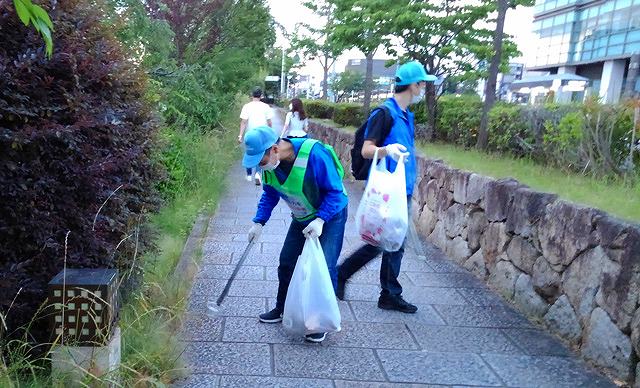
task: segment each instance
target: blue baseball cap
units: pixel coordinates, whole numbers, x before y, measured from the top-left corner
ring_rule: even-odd
[[[422,81],[431,82],[438,80],[436,76],[427,74],[423,66],[420,62],[416,61],[412,61],[402,65],[397,69],[396,74],[395,85],[398,86],[408,85]]]
[[[244,168],[252,168],[257,166],[260,162],[264,155],[265,151],[278,142],[279,138],[273,129],[267,126],[260,126],[248,131],[244,136],[245,151],[242,163]]]

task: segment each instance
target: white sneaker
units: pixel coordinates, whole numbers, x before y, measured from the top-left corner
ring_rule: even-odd
[[[252,181],[252,177],[251,175],[247,175],[246,178],[247,181],[250,182]]]
[[[257,185],[261,185],[262,183],[261,179],[261,175],[259,173],[255,173],[255,177],[254,175],[255,180],[255,184]]]

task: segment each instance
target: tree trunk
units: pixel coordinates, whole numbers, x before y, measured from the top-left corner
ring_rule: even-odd
[[[373,85],[373,58],[374,52],[366,53],[366,69],[364,85],[364,93],[363,108],[364,118],[369,116],[371,101]]]
[[[484,150],[488,147],[488,125],[489,113],[495,102],[496,98],[496,89],[497,77],[501,61],[502,53],[503,33],[506,14],[508,6],[508,0],[497,0],[498,10],[497,22],[493,42],[495,52],[490,64],[488,77],[485,89],[485,97],[476,148]]]
[[[425,133],[426,141],[431,141],[434,136],[436,128],[436,93],[437,91],[434,82],[426,82],[425,99],[425,103],[427,115],[426,131]]]
[[[329,67],[328,62],[329,60],[327,56],[325,56],[323,67],[323,71],[322,92],[322,98],[323,100],[327,100],[328,96],[328,75]]]

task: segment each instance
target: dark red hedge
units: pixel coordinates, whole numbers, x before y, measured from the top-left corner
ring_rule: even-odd
[[[158,170],[150,157],[158,124],[153,119],[151,106],[145,99],[146,76],[132,62],[127,60],[108,26],[104,25],[99,3],[73,0],[45,3],[54,24],[54,54],[49,60],[44,57],[42,40],[33,29],[21,24],[10,1],[0,0],[0,310],[8,316],[9,332],[30,321],[37,308],[45,299],[46,284],[63,266],[65,234],[69,231],[67,267],[116,267],[124,271],[130,268],[136,241],[135,230],[146,212],[155,210],[158,204],[154,183],[158,177]],[[105,205],[94,223],[94,217],[102,204],[118,186],[122,186]],[[33,332],[38,340],[46,339],[40,323]],[[139,235],[139,251],[145,248],[148,233]],[[7,315],[7,310],[20,289],[19,295]],[[116,250],[118,242],[133,234]]]

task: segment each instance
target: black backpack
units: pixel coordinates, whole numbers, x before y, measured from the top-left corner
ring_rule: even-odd
[[[355,138],[354,145],[351,151],[351,172],[356,180],[367,180],[372,162],[372,160],[363,158],[361,153],[364,141],[365,133],[368,121],[368,118],[355,133]],[[381,105],[372,111],[370,117],[372,117],[379,109],[384,116],[384,133],[383,140],[388,136],[393,125],[393,118],[387,106]],[[375,145],[379,146],[382,144],[377,144]]]

